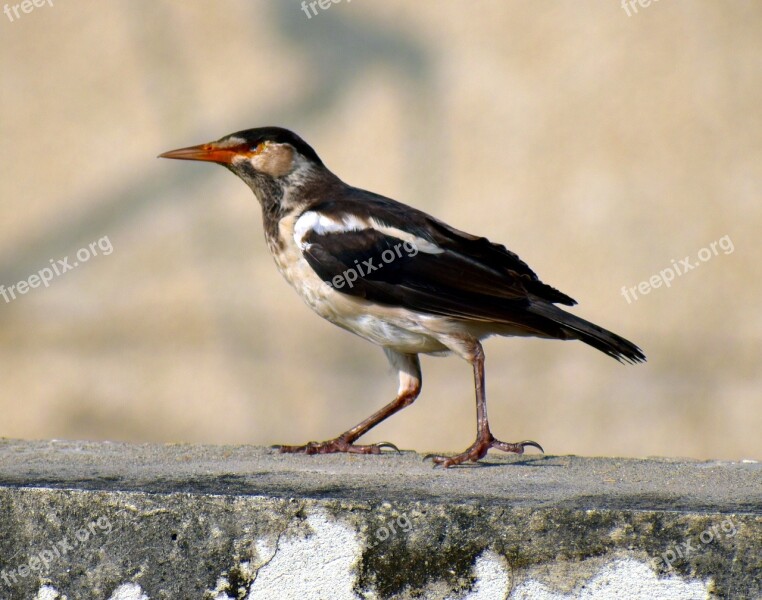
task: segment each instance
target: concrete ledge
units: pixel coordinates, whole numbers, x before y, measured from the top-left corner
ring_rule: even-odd
[[[521,457],[491,456],[480,466],[435,471],[414,452],[373,457],[279,455],[262,448],[0,440],[0,599],[75,600],[94,598],[116,600],[201,599],[355,599],[359,598],[514,599],[548,600],[758,598],[762,595],[762,464],[654,459],[640,460],[529,455]]]

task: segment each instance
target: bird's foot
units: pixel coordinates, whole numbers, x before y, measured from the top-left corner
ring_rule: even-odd
[[[525,447],[532,446],[544,453],[543,448],[536,442],[529,440],[516,443],[508,443],[499,441],[490,434],[486,436],[481,436],[466,450],[462,453],[454,456],[447,456],[430,454],[425,456],[423,460],[430,459],[434,462],[435,466],[441,466],[445,468],[461,464],[468,461],[475,462],[484,457],[490,448],[523,455]]]
[[[358,445],[350,443],[340,435],[338,438],[322,442],[309,442],[303,445],[297,446],[282,445],[274,446],[281,453],[323,454],[336,453],[381,454],[383,448],[388,448],[398,453],[401,451],[394,445],[388,442],[383,442],[367,445]]]

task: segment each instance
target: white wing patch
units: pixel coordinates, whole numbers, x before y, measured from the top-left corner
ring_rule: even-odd
[[[319,235],[323,235],[329,233],[342,233],[352,231],[359,231],[370,228],[370,224],[366,221],[360,219],[353,215],[348,215],[339,221],[320,213],[313,211],[307,211],[301,215],[294,225],[294,239],[297,245],[303,250],[309,245],[303,240],[309,232],[313,231]]]
[[[411,244],[416,247],[419,252],[423,252],[429,254],[439,254],[445,251],[435,244],[412,234],[391,226],[387,226],[371,218],[371,227],[386,235],[400,239]]]
[[[374,229],[384,234],[412,244],[420,252],[431,254],[439,254],[445,251],[435,244],[415,235],[395,227],[388,226],[372,218],[368,220],[362,219],[354,215],[346,215],[343,219],[338,220],[315,211],[307,211],[300,216],[294,225],[294,241],[303,251],[310,245],[305,242],[306,237],[312,230],[319,235],[331,233],[341,233]]]

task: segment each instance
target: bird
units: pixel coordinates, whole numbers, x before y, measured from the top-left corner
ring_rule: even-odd
[[[387,418],[413,403],[422,391],[422,376],[419,355],[455,355],[472,365],[476,402],[476,439],[465,451],[455,454],[431,454],[424,457],[445,468],[479,461],[492,449],[521,455],[528,446],[545,452],[537,441],[503,442],[493,436],[488,420],[485,387],[485,355],[481,341],[491,336],[522,336],[581,341],[625,364],[645,362],[644,352],[630,341],[558,307],[577,304],[571,297],[542,282],[529,266],[505,246],[455,228],[425,212],[392,199],[347,184],[326,167],[314,149],[292,130],[270,125],[236,132],[211,142],[161,153],[161,158],[212,162],[224,166],[247,184],[261,204],[265,239],[279,272],[318,316],[381,347],[398,376],[397,396],[384,407],[335,438],[326,441],[276,446],[282,453],[326,454],[335,453],[380,454],[384,449],[398,450],[392,443],[360,444],[356,440]]]

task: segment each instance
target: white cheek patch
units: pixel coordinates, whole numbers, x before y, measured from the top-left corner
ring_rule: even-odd
[[[274,178],[282,177],[292,173],[297,162],[295,157],[299,154],[288,144],[279,144],[270,142],[266,142],[263,147],[248,153],[248,158],[252,167],[256,170]]]
[[[243,155],[235,158],[239,159],[239,157],[241,162],[247,161],[255,171],[262,171],[262,161],[261,154],[251,156]]]
[[[294,241],[303,250],[309,246],[305,241],[307,234],[313,231],[319,235],[334,233],[342,233],[372,229],[384,234],[401,240],[412,245],[420,252],[431,254],[439,254],[445,252],[439,246],[415,235],[397,228],[385,225],[373,219],[365,220],[353,215],[347,215],[340,221],[315,211],[306,211],[296,222],[294,228]]]

